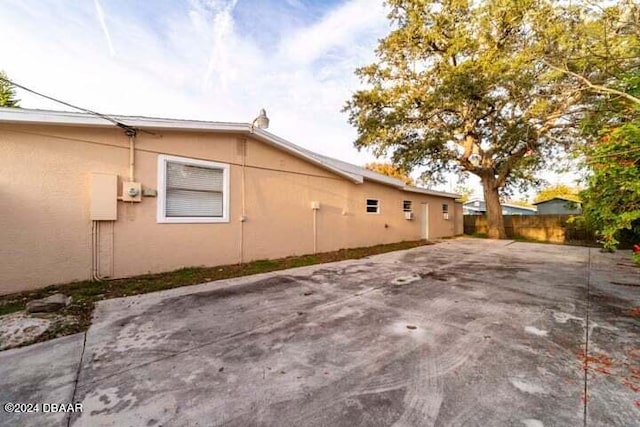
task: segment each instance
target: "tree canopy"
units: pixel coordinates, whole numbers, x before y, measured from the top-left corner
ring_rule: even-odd
[[[2,71],[0,71],[0,107],[11,107],[15,108],[19,107],[19,101],[16,97],[15,90],[12,85],[3,79],[7,79],[7,75]]]
[[[640,8],[635,0],[622,0],[617,2],[603,1],[580,2],[582,22],[574,24],[571,32],[573,36],[563,47],[547,55],[546,61],[555,71],[566,74],[577,87],[585,92],[592,107],[581,123],[585,143],[579,151],[588,172],[587,188],[580,194],[583,201],[583,210],[588,223],[594,228],[605,248],[614,249],[622,238],[636,243],[640,241]]]
[[[578,12],[561,7],[549,0],[487,0],[478,2],[469,0],[442,0],[438,1],[388,0],[393,31],[377,46],[377,62],[356,70],[366,88],[357,91],[345,106],[350,123],[358,129],[357,148],[370,148],[378,156],[391,154],[394,163],[407,170],[421,166],[427,176],[438,179],[448,172],[468,172],[481,178],[488,213],[489,237],[505,238],[499,194],[536,181],[536,172],[547,165],[561,147],[569,146],[579,134],[573,118],[578,114],[583,92],[570,85],[568,74],[555,71],[544,62],[548,51],[564,44],[571,35],[566,32]]]
[[[459,194],[461,197],[457,200],[461,203],[464,203],[470,200],[474,192],[472,188],[463,184],[459,184],[454,188],[454,193]]]
[[[365,165],[364,167],[369,170],[385,175],[402,180],[406,185],[414,185],[415,183],[413,179],[405,172],[391,163],[372,162]]]
[[[545,52],[545,64],[557,72],[564,73],[583,91],[598,95],[614,96],[631,103],[640,103],[640,97],[620,87],[621,78],[632,70],[636,70],[640,65],[638,50],[640,46],[640,7],[635,0],[603,1],[583,1],[571,2],[566,6],[578,20],[568,22],[567,34],[563,43],[556,43],[554,48]]]
[[[583,151],[589,171],[588,186],[582,193],[584,212],[588,221],[598,234],[604,248],[613,249],[617,247],[622,236],[625,232],[630,240],[640,243],[640,103],[632,102],[627,98],[617,96],[603,99],[601,108],[593,112],[585,124],[585,133],[594,134],[600,136],[584,147]],[[635,96],[640,96],[640,71],[635,71],[619,81],[617,87]]]

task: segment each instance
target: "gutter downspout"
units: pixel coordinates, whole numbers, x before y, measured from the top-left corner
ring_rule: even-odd
[[[134,182],[135,172],[135,132],[127,132],[129,139],[129,182]]]
[[[313,253],[316,254],[317,252],[317,217],[318,209],[313,209],[313,214],[314,212],[313,219]]]
[[[241,141],[242,147],[242,168],[241,191],[241,201],[242,205],[241,207],[242,211],[240,221],[240,263],[243,264],[244,262],[244,224],[246,220],[246,166],[247,144],[247,139],[243,137]]]

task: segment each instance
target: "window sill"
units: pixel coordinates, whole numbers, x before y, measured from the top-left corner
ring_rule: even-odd
[[[218,218],[196,217],[172,217],[168,218],[164,217],[162,218],[157,218],[157,223],[180,224],[185,224],[208,223],[228,223],[230,222],[228,218]]]

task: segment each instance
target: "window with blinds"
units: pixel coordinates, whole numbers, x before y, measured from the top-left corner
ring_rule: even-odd
[[[160,156],[159,163],[159,207],[158,218],[159,222],[228,222],[228,179],[229,165],[212,162],[168,156]]]

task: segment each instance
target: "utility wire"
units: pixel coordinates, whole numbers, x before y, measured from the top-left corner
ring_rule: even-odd
[[[108,121],[117,126],[125,130],[125,133],[130,136],[133,136],[137,133],[138,129],[132,126],[127,125],[109,116],[81,107],[69,103],[41,93],[12,81],[4,77],[0,76],[0,80],[1,80],[11,85],[36,95],[55,102],[93,115]]]
[[[633,148],[635,149],[630,149],[628,150],[610,153],[598,155],[589,156],[590,159],[600,158],[607,157],[613,157],[636,152],[640,152],[640,148]],[[592,161],[587,162],[592,164]]]

